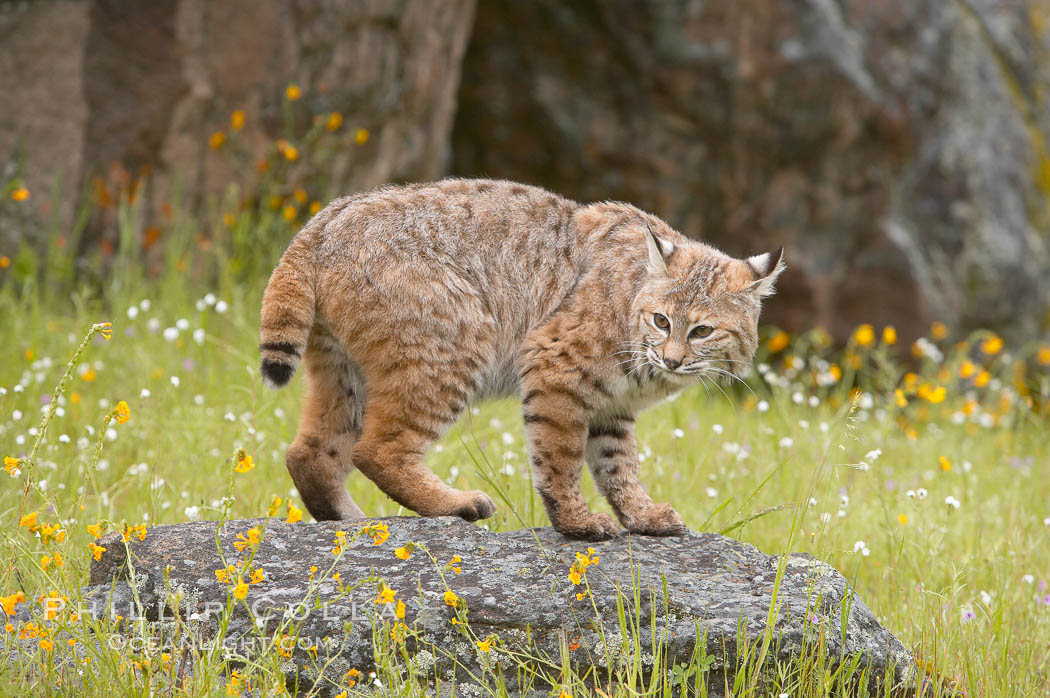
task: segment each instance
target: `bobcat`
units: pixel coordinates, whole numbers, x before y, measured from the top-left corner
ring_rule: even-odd
[[[775,281],[783,269],[782,250],[738,260],[682,236],[656,217],[624,203],[579,204],[539,188],[503,181],[451,179],[435,183],[383,188],[335,200],[313,217],[293,239],[270,278],[263,301],[261,323],[261,372],[269,386],[286,385],[301,358],[306,368],[308,391],[297,435],[286,456],[288,470],[309,512],[318,520],[364,517],[345,489],[346,477],[354,466],[398,503],[425,516],[455,515],[470,521],[490,517],[496,509],[486,493],[452,489],[424,466],[424,454],[470,403],[486,397],[520,395],[534,481],[554,528],[572,539],[601,540],[621,530],[610,515],[590,511],[578,487],[584,459],[623,527],[634,533],[668,536],[684,534],[686,527],[673,507],[654,503],[639,481],[634,419],[639,410],[705,378],[737,376],[749,369],[755,351],[761,299],[772,294]]]

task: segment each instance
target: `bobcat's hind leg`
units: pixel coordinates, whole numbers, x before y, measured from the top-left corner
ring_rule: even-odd
[[[359,369],[330,335],[316,333],[311,338],[303,360],[308,382],[308,390],[296,438],[286,455],[286,464],[297,490],[310,513],[318,520],[363,519],[364,514],[351,498],[345,487],[346,478],[352,469],[352,449],[361,432],[364,388]]]
[[[622,525],[631,532],[645,535],[662,536],[683,536],[687,530],[680,516],[669,504],[655,504],[642,485],[638,477],[638,457],[633,418],[611,418],[591,423],[588,432],[586,451],[586,459],[596,483],[616,513]]]
[[[370,383],[362,436],[353,449],[353,461],[356,468],[372,481],[393,500],[423,516],[458,516],[468,521],[487,518],[495,514],[495,505],[489,496],[478,490],[462,491],[449,486],[424,465],[424,454],[466,406],[467,390],[449,383],[435,384],[438,373],[435,366],[417,366],[421,370],[432,369],[422,375],[405,375],[410,369],[395,370]],[[439,374],[451,378],[463,374],[453,369],[441,369]]]

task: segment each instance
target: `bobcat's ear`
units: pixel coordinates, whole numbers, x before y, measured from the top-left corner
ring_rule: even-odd
[[[648,270],[654,275],[666,275],[667,271],[667,263],[674,251],[674,245],[670,242],[657,237],[647,223],[646,228],[646,236],[648,251]]]
[[[768,297],[775,293],[775,282],[786,267],[783,260],[783,247],[779,247],[776,251],[746,258],[745,262],[755,274],[756,280],[748,287],[748,291],[754,293],[760,298]]]

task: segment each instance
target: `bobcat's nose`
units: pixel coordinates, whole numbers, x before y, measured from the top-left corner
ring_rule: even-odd
[[[671,358],[664,356],[663,361],[667,368],[671,370],[677,369],[681,364],[681,360]]]

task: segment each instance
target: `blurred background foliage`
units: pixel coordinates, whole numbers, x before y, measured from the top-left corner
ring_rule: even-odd
[[[221,263],[243,280],[267,274],[282,247],[313,209],[337,196],[391,182],[429,180],[448,175],[501,177],[538,184],[583,201],[620,198],[657,213],[684,232],[738,256],[785,244],[790,268],[766,319],[793,332],[820,327],[842,343],[859,323],[892,324],[909,343],[939,320],[964,334],[987,327],[1018,343],[1047,336],[1050,325],[1050,180],[1048,75],[1050,5],[1044,0],[920,0],[904,3],[858,0],[660,1],[373,0],[345,3],[298,0],[158,0],[143,4],[109,0],[48,0],[0,5],[0,92],[9,97],[0,111],[0,254],[15,262],[15,279],[63,292],[117,278],[115,266],[139,270],[145,279],[181,272],[212,278]]]

